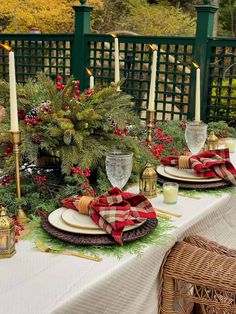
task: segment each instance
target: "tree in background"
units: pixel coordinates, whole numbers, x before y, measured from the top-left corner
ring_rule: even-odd
[[[7,1],[0,1],[0,32],[9,33],[21,33],[28,32],[32,26],[36,26],[40,29],[42,33],[60,33],[71,32],[73,29],[73,12],[72,5],[78,4],[78,1],[64,0],[16,0],[9,0]],[[88,4],[94,6],[99,10],[103,4],[103,0],[88,0]]]
[[[219,20],[222,25],[222,29],[223,29],[226,35],[230,35],[234,37],[236,37],[236,4],[235,0],[220,0],[220,11]]]
[[[133,31],[145,35],[193,35],[195,22],[188,13],[184,13],[181,9],[169,5],[167,1],[152,1],[152,5],[148,4],[146,0],[88,0],[86,4],[94,6],[95,10],[92,13],[92,31],[105,33],[115,30]],[[78,1],[72,0],[55,0],[51,1],[45,0],[9,0],[7,1],[0,1],[0,32],[9,33],[17,33],[28,32],[32,26],[38,27],[42,33],[64,33],[73,31],[73,12],[72,5],[78,4]]]
[[[96,29],[101,32],[108,32],[112,30],[120,31],[121,30],[132,31],[144,35],[160,35],[164,36],[168,35],[191,36],[194,34],[195,26],[195,19],[191,17],[188,13],[183,12],[181,8],[177,8],[169,4],[165,1],[158,1],[158,4],[148,4],[146,0],[112,0],[114,1],[104,0],[104,13],[101,17],[100,23]]]

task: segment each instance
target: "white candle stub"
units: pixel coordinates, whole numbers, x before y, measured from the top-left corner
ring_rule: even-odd
[[[163,190],[164,202],[169,204],[173,204],[177,202],[178,188],[178,184],[176,183],[168,183],[168,182],[163,184]]]
[[[94,77],[92,74],[90,77],[90,89],[94,89]]]

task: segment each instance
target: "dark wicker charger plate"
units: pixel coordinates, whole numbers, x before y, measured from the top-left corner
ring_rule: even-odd
[[[158,174],[157,181],[158,183],[162,184],[166,182],[174,182],[178,183],[180,188],[187,189],[203,189],[201,190],[208,189],[212,189],[225,187],[230,186],[230,183],[224,180],[220,181],[205,183],[187,182],[175,179],[170,179],[162,176]]]
[[[109,235],[93,235],[77,234],[63,231],[52,226],[48,221],[48,217],[42,217],[41,225],[44,230],[53,237],[65,242],[76,245],[107,245],[116,244],[113,238]],[[129,231],[124,232],[123,237],[123,242],[128,242],[136,240],[141,238],[149,234],[154,231],[158,224],[158,220],[148,219],[144,224],[137,228]]]

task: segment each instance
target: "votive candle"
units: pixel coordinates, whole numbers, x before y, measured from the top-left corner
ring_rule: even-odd
[[[164,202],[168,204],[175,204],[177,202],[178,190],[178,184],[174,182],[167,182],[163,184],[163,190]]]
[[[235,140],[232,138],[228,138],[230,139],[226,139],[225,142],[225,147],[228,148],[230,153],[234,153],[235,151]]]

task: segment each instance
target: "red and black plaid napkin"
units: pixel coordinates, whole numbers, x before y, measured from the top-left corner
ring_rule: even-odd
[[[156,219],[156,214],[151,204],[148,199],[144,196],[140,194],[135,194],[127,192],[123,192],[116,187],[110,190],[99,197],[94,199],[91,203],[89,207],[89,214],[94,222],[102,229],[113,236],[114,239],[118,244],[123,245],[122,235],[123,231],[126,226],[133,225],[141,223],[145,219]],[[69,208],[77,210],[76,203],[77,205],[80,198],[80,196],[72,196],[72,197],[64,199],[61,202],[63,206]]]
[[[222,150],[208,151],[195,155],[190,156],[189,161],[189,168],[194,170],[195,175],[199,177],[210,178],[221,178],[235,185],[236,185],[236,170],[230,161],[229,156],[229,149],[224,149]],[[166,166],[174,166],[178,167],[179,156],[167,156],[162,158],[161,163]]]

